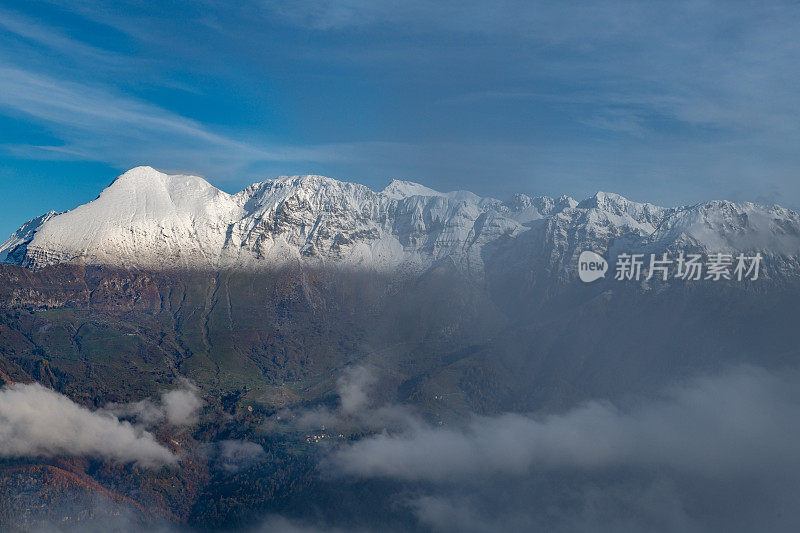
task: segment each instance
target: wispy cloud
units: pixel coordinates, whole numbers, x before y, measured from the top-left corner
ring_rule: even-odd
[[[229,439],[214,443],[217,449],[216,462],[217,467],[229,472],[234,472],[247,467],[260,460],[263,460],[266,454],[262,446],[253,442],[242,440],[235,440]]]
[[[113,403],[104,407],[104,411],[111,413],[116,416],[135,419],[136,423],[146,427],[162,422],[175,426],[189,426],[198,422],[201,409],[204,403],[196,386],[188,380],[182,380],[178,388],[166,391],[161,394],[160,401],[154,401],[148,398],[132,403]]]
[[[398,4],[390,1],[348,0],[343,1],[321,0],[303,0],[299,2],[264,2],[267,9],[286,18],[290,22],[299,26],[323,30],[339,31],[351,28],[378,27],[389,25],[405,25],[409,31],[433,31],[441,33],[460,32],[472,34],[501,34],[553,42],[561,42],[578,38],[585,39],[587,28],[592,24],[592,34],[597,40],[626,32],[630,21],[641,20],[645,10],[629,2],[608,2],[601,6],[585,2],[575,7],[552,1],[531,1],[511,0],[496,6],[489,6],[480,0],[429,2],[413,0]]]
[[[46,49],[49,54],[54,54],[72,61],[87,61],[98,67],[134,68],[138,62],[134,58],[120,55],[92,46],[71,38],[55,29],[8,10],[0,9],[0,26],[6,33],[6,38],[12,35],[19,38],[33,46]]]
[[[336,381],[336,388],[339,404],[333,409],[324,406],[308,409],[282,410],[266,420],[263,429],[268,432],[281,428],[299,431],[317,430],[324,427],[329,431],[355,427],[365,430],[407,429],[418,426],[422,423],[413,411],[407,407],[384,402],[377,402],[375,398],[375,390],[379,380],[379,376],[375,368],[360,365],[346,368]]]
[[[64,80],[0,63],[0,107],[11,113],[25,117],[47,127],[63,144],[40,146],[11,145],[4,147],[19,156],[42,158],[71,158],[104,161],[123,167],[130,167],[146,161],[169,168],[204,168],[210,170],[240,168],[255,162],[335,160],[334,154],[324,149],[301,148],[285,145],[259,146],[237,140],[211,131],[202,124],[165,109],[100,86]]]

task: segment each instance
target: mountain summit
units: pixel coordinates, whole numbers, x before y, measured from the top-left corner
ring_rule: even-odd
[[[382,191],[375,192],[365,186],[314,175],[282,177],[257,183],[231,196],[197,176],[164,174],[150,167],[137,167],[118,177],[97,199],[62,214],[51,212],[26,223],[0,247],[0,261],[37,269],[54,263],[75,262],[153,269],[178,267],[255,269],[295,263],[332,264],[383,271],[422,271],[445,259],[472,275],[482,276],[487,266],[544,269],[560,278],[582,250],[613,253],[691,248],[706,252],[753,251],[776,255],[795,265],[800,254],[800,215],[785,208],[715,201],[691,206],[668,208],[633,202],[617,194],[601,192],[579,203],[566,196],[556,199],[518,194],[508,201],[479,197],[467,191],[441,193],[417,183],[394,180]]]

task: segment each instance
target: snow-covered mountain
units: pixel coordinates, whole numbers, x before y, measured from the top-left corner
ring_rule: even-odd
[[[565,279],[574,273],[573,264],[581,250],[591,250],[612,255],[620,252],[659,251],[689,248],[706,252],[757,251],[780,259],[781,268],[795,268],[800,251],[800,215],[785,208],[715,201],[686,207],[668,208],[633,202],[615,194],[601,192],[579,203],[566,196],[557,199],[519,194],[505,202],[464,191],[440,193],[422,185],[396,180],[379,193],[366,187],[319,176],[292,176],[257,183],[231,196],[196,176],[168,175],[147,167],[136,167],[117,178],[97,199],[65,213],[49,213],[26,223],[0,247],[0,261],[36,268],[64,261],[159,269],[175,267],[253,269],[297,262],[340,265],[386,271],[421,271],[445,259],[473,275],[482,276],[487,268],[524,268]]]
[[[5,263],[19,264],[24,261],[24,257],[28,243],[32,240],[35,232],[47,221],[60,213],[51,211],[28,221],[4,241],[0,246],[0,262]]]

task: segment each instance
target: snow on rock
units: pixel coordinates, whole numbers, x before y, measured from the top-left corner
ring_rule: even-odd
[[[401,199],[413,196],[442,196],[443,194],[420,184],[408,181],[393,179],[388,186],[381,191],[383,195],[393,199]]]
[[[0,263],[13,262],[19,262],[25,254],[27,246],[33,238],[36,231],[46,222],[60,213],[54,211],[50,211],[25,223],[4,242],[0,246]]]
[[[794,255],[800,253],[800,217],[797,213],[778,206],[762,207],[749,202],[740,204],[724,201],[714,201],[679,210],[667,220],[650,236],[649,241],[653,243],[662,243],[665,248],[671,246],[693,246],[721,252],[740,251],[754,252],[759,251],[787,255]]]

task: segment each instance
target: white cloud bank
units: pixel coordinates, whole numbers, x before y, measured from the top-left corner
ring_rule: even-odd
[[[0,457],[33,457],[67,455],[96,457],[123,462],[134,462],[141,466],[150,467],[175,463],[177,458],[170,450],[159,444],[151,433],[141,430],[109,413],[102,411],[92,411],[75,403],[68,397],[34,383],[8,386],[0,390]]]

